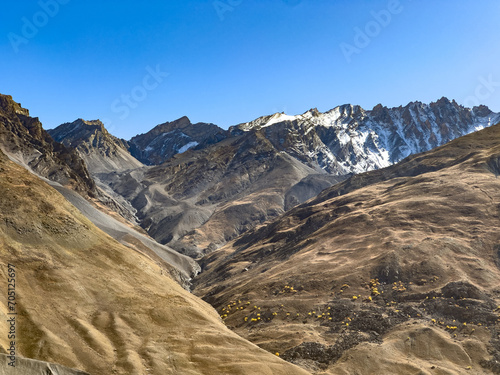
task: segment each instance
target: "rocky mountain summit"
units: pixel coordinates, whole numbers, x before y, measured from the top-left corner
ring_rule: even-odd
[[[47,130],[53,139],[75,150],[84,161],[96,185],[114,203],[112,208],[121,216],[132,223],[137,223],[136,210],[131,204],[120,195],[112,190],[105,181],[101,181],[101,175],[105,175],[109,173],[122,173],[144,167],[144,164],[139,161],[130,154],[129,149],[130,147],[128,142],[113,136],[105,128],[102,122],[98,120],[88,121],[78,118],[75,122],[62,124],[54,129]]]
[[[85,196],[94,197],[98,195],[95,183],[92,179],[85,163],[74,149],[54,141],[48,132],[44,130],[38,118],[30,117],[29,110],[22,108],[20,104],[14,101],[11,96],[0,94],[0,148],[12,158],[42,176],[62,184],[70,186]]]
[[[98,120],[90,121],[86,121],[81,118],[71,123],[63,124],[54,129],[48,130],[53,139],[77,150],[93,175],[108,172],[120,172],[141,167],[144,165],[129,154],[130,147],[127,141],[112,136],[105,128],[102,122]]]
[[[134,137],[130,140],[130,148],[131,154],[144,163],[148,165],[157,165],[169,159],[176,154],[182,153],[201,144],[208,145],[219,142],[227,136],[226,132],[214,124],[202,123],[192,124],[187,117],[183,117],[175,121],[163,123],[155,127],[147,133],[141,134]]]

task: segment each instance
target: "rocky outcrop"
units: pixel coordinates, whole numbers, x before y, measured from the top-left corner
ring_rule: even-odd
[[[99,199],[103,204],[119,214],[121,216],[132,223],[137,223],[136,210],[128,201],[108,187],[106,181],[102,181],[101,176],[111,173],[123,173],[127,171],[144,168],[145,166],[131,155],[129,151],[129,145],[127,141],[115,137],[106,130],[102,122],[98,120],[88,121],[79,119],[71,123],[66,123],[61,125],[54,129],[48,130],[49,134],[57,141],[70,148],[75,149],[78,154],[84,161],[93,179],[100,190]]]
[[[205,146],[219,142],[227,137],[226,131],[213,124],[201,123],[192,124],[187,117],[183,117],[175,121],[161,124],[144,134],[137,135],[130,140],[130,150],[133,156],[145,164],[150,165],[158,165],[175,155],[186,151],[200,145]]]
[[[53,140],[51,136],[44,130],[38,118],[29,117],[29,111],[14,101],[11,96],[0,94],[0,146],[2,150],[20,163],[25,165],[38,174],[51,180],[71,187],[83,195],[95,198],[98,194],[95,183],[91,177],[84,162],[73,148],[67,147],[60,143]]]
[[[112,136],[105,128],[100,120],[88,121],[79,119],[71,123],[66,123],[61,125],[54,129],[48,130],[49,134],[58,142],[60,142],[69,147],[75,148],[84,160],[87,166],[93,175],[98,175],[99,173],[120,172],[127,170],[139,168],[144,165],[133,157],[129,152],[129,145],[127,141]]]

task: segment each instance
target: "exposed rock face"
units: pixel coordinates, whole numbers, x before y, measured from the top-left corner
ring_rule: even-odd
[[[227,137],[226,131],[213,124],[201,123],[192,124],[187,117],[183,117],[175,121],[163,123],[157,126],[147,133],[138,135],[134,137],[130,140],[130,151],[137,159],[148,165],[157,165],[162,163],[178,153],[182,153],[201,144],[208,145],[221,141]]]
[[[108,187],[105,181],[101,181],[101,175],[105,175],[109,173],[120,173],[146,167],[142,163],[133,157],[128,151],[129,145],[127,141],[112,136],[105,128],[100,120],[88,121],[79,119],[71,123],[66,123],[48,131],[51,136],[57,141],[62,143],[67,146],[75,149],[84,161],[97,185],[104,194],[100,193],[100,199],[107,206],[132,223],[137,223],[136,210],[128,201]]]
[[[293,209],[271,222],[246,233],[201,260],[203,272],[195,280],[194,292],[213,305],[236,332],[269,351],[283,353],[283,357],[312,371],[324,370],[325,374],[364,373],[416,373],[420,369],[434,366],[450,372],[465,373],[469,367],[483,373],[488,369],[494,369],[500,358],[500,346],[497,337],[500,288],[498,260],[500,213],[500,181],[497,176],[500,157],[500,124],[460,138],[428,152],[411,156],[391,167],[356,175],[323,191],[315,198]]]
[[[9,96],[0,94],[0,147],[7,153],[39,174],[49,179],[71,187],[85,196],[94,197],[98,195],[95,183],[91,177],[84,162],[75,150],[54,141],[51,137],[43,128],[38,118],[29,117],[29,111],[23,108]]]
[[[347,105],[340,106],[322,114],[315,109],[298,116],[290,116],[280,113],[260,118],[251,122],[238,125],[229,129],[231,134],[240,134],[260,128],[266,138],[280,151],[284,151],[311,166],[318,166],[335,175],[364,172],[385,167],[399,161],[412,154],[423,152],[442,145],[458,137],[494,124],[500,120],[500,114],[494,113],[484,106],[476,107],[472,109],[464,108],[453,101],[443,98],[434,103],[428,104],[413,102],[404,107],[388,108],[379,104],[369,112],[359,106]]]
[[[110,153],[109,156],[101,156],[107,152],[98,148],[92,148],[93,152],[86,153],[74,148],[55,141],[48,132],[44,130],[38,118],[29,117],[29,111],[23,108],[9,96],[0,94],[0,148],[13,160],[37,174],[50,180],[71,188],[86,198],[94,201],[97,205],[101,205],[104,209],[116,213],[132,223],[136,222],[134,209],[122,198],[109,189],[91,174],[87,168],[86,161],[94,168],[104,170],[121,165],[115,161],[120,159]],[[120,154],[127,156],[133,163],[134,159],[124,151]],[[140,165],[139,161],[134,162]]]
[[[71,123],[63,124],[54,129],[48,130],[49,134],[58,142],[60,142],[69,147],[75,148],[84,160],[87,166],[93,175],[97,175],[100,173],[121,172],[142,167],[144,165],[128,153],[129,145],[127,141],[112,136],[105,128],[100,120],[88,121],[79,119]]]

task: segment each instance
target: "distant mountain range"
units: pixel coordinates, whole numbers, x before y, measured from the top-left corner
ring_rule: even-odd
[[[494,113],[484,106],[467,109],[453,101],[443,98],[434,103],[428,104],[413,101],[404,107],[388,108],[379,104],[369,111],[355,105],[345,105],[337,107],[325,113],[321,113],[314,109],[296,117],[278,113],[271,116],[262,117],[251,122],[239,125],[230,129],[230,133],[239,134],[253,130],[261,130],[277,149],[287,153],[307,164],[317,166],[332,174],[339,175],[364,172],[389,166],[412,154],[423,152],[444,144],[456,138],[499,122],[500,114]]]
[[[312,109],[301,115],[291,116],[281,113],[261,117],[253,121],[237,125],[224,130],[214,124],[202,123],[192,124],[187,117],[158,125],[148,132],[134,137],[129,141],[116,138],[109,134],[100,121],[85,121],[80,119],[72,123],[67,123],[48,131],[56,141],[76,148],[85,154],[90,154],[97,148],[107,164],[111,160],[117,161],[117,149],[125,151],[146,165],[158,165],[191,149],[200,150],[228,138],[233,138],[258,131],[280,152],[284,152],[313,168],[322,169],[331,174],[340,175],[363,172],[389,166],[412,154],[430,150],[456,138],[487,127],[499,121],[500,114],[492,112],[487,106],[466,108],[444,97],[436,102],[428,104],[414,101],[403,107],[388,108],[379,104],[371,110],[366,110],[356,105],[342,105],[324,113]],[[120,151],[120,157],[128,160],[110,167],[108,171],[131,169],[141,165]],[[103,166],[91,165],[93,172],[102,172]]]
[[[25,143],[29,138],[12,136],[23,121],[38,141],[30,141],[34,146],[17,153],[23,161],[55,181],[72,184],[80,191],[95,198],[130,222],[137,223],[159,242],[170,246],[179,252],[195,258],[212,251],[255,226],[271,220],[320,193],[324,189],[352,175],[389,166],[410,155],[432,149],[456,138],[500,121],[500,115],[484,106],[465,108],[445,98],[429,104],[413,102],[404,107],[390,108],[379,105],[368,111],[353,105],[343,105],[324,113],[312,109],[301,115],[294,116],[278,113],[234,126],[225,131],[213,124],[191,123],[187,117],[158,125],[148,132],[126,141],[110,134],[99,120],[89,121],[79,119],[45,132],[38,121],[31,119],[14,101],[3,98],[10,121],[4,121],[5,147],[12,149],[12,145]],[[42,158],[31,151],[41,148],[47,150]]]
[[[157,126],[150,131],[126,141],[111,136],[99,121],[78,120],[48,131],[56,140],[76,149],[85,161],[96,183],[134,216],[143,228],[158,241],[171,246],[182,253],[196,257],[222,246],[229,240],[311,198],[327,187],[351,175],[389,166],[412,154],[429,150],[453,139],[488,126],[500,120],[500,115],[484,107],[465,108],[444,98],[428,105],[416,101],[403,107],[389,108],[378,105],[369,112],[355,105],[341,105],[323,114],[314,109],[296,117],[278,113],[224,130],[212,124],[192,124],[187,117]]]

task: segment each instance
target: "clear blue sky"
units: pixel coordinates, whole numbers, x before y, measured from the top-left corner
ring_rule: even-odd
[[[430,102],[446,96],[463,104],[481,102],[500,112],[500,2],[496,0],[467,1],[367,0],[213,0],[149,1],[42,0],[5,2],[0,18],[0,92],[11,95],[42,120],[46,129],[77,118],[105,120],[113,134],[127,139],[160,123],[187,115],[194,122],[210,122],[226,127],[278,111],[297,115],[315,106],[322,112],[344,103],[358,104],[368,109],[379,103],[389,106],[404,105],[413,100]],[[370,35],[359,37],[359,30]],[[159,68],[160,74],[150,74]]]

